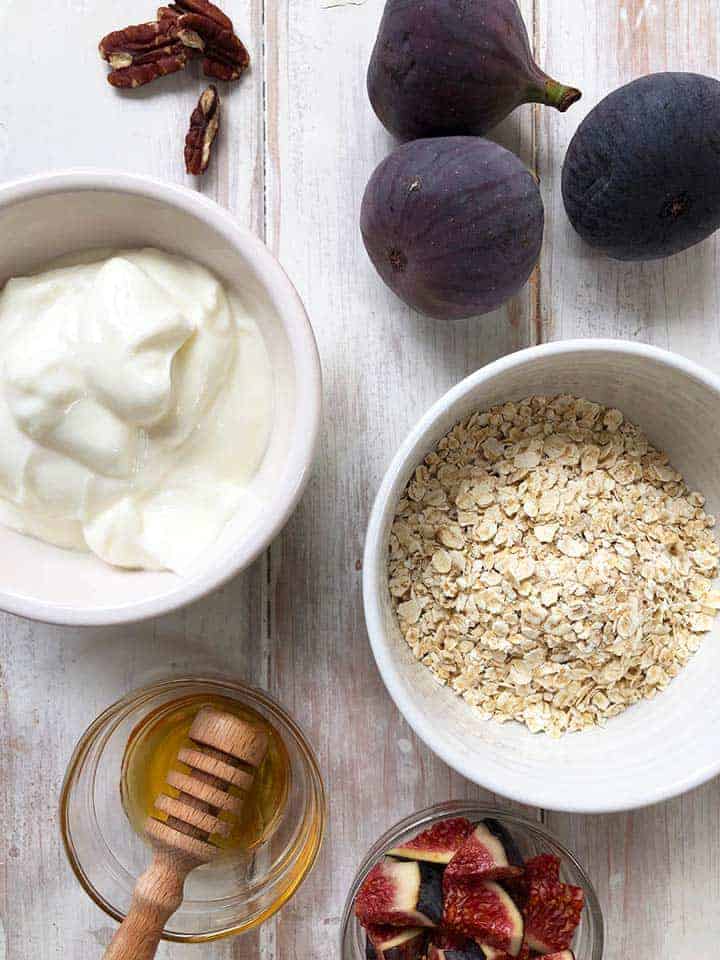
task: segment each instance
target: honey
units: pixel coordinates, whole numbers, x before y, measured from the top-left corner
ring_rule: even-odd
[[[194,718],[200,709],[206,706],[232,714],[249,723],[263,727],[267,731],[269,744],[266,756],[256,773],[252,788],[245,795],[231,786],[230,793],[245,797],[241,816],[237,817],[222,812],[220,818],[234,824],[228,837],[212,835],[211,842],[229,854],[239,855],[254,850],[269,838],[280,821],[290,788],[290,762],[284,743],[275,729],[255,711],[230,698],[197,694],[181,698],[156,708],[131,733],[124,754],[121,778],[121,794],[124,810],[133,828],[139,835],[143,835],[146,819],[150,816],[160,820],[168,819],[165,814],[155,809],[155,798],[164,793],[175,797],[179,793],[167,785],[166,778],[171,768],[188,774],[190,769],[176,758],[182,747],[192,747],[188,734]]]

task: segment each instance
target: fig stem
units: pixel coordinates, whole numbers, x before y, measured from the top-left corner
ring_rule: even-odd
[[[530,93],[532,102],[539,102],[554,107],[561,112],[565,112],[582,97],[581,91],[575,88],[569,87],[547,76],[543,75],[538,85],[532,89]]]

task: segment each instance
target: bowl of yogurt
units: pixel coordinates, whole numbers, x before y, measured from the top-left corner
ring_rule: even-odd
[[[107,172],[68,172],[38,177],[0,187],[0,233],[11,240],[0,251],[0,609],[33,619],[69,625],[97,625],[135,621],[174,610],[214,590],[249,565],[267,547],[289,518],[306,484],[317,442],[321,405],[321,375],[315,339],[303,305],[287,276],[263,243],[216,204],[191,191],[138,176]]]

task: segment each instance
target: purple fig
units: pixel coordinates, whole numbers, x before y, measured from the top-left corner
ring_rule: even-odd
[[[544,230],[544,209],[537,182],[514,154],[492,142],[472,136],[416,140],[398,147],[373,173],[364,196],[361,212],[361,231],[368,254],[384,282],[407,304],[429,316],[444,320],[455,320],[485,314],[501,306],[524,286],[539,258]]]
[[[375,112],[387,130],[403,139],[464,134],[485,135],[523,103],[544,103],[564,112],[582,96],[579,90],[564,85],[551,78],[534,62],[525,25],[516,0],[387,0],[368,73],[368,92]]]

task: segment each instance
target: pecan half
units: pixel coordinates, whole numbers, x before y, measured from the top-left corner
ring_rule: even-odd
[[[180,16],[177,21],[177,36],[188,48],[204,53],[203,68],[207,76],[228,81],[236,80],[247,70],[250,60],[248,52],[244,45],[232,31],[224,28],[218,22],[200,14],[188,13]]]
[[[113,68],[118,69],[132,65],[136,57],[164,47],[177,40],[176,29],[175,25],[167,22],[152,22],[131,26],[121,30],[111,32],[100,41],[99,51],[102,58],[110,63]]]
[[[128,67],[113,70],[108,76],[108,82],[116,88],[129,89],[135,89],[156,79],[179,71],[185,68],[188,60],[188,53],[181,43],[179,43],[147,54],[141,58],[137,59]]]
[[[209,57],[204,57],[202,65],[205,77],[231,82],[239,79],[249,66],[249,56],[245,50],[245,56],[243,60],[237,63],[233,63],[217,56]]]
[[[218,92],[215,86],[211,85],[202,94],[198,104],[192,114],[185,144],[185,161],[188,174],[201,175],[206,171],[210,159],[212,146],[219,129],[220,117],[220,100]]]
[[[202,15],[215,22],[224,29],[234,32],[233,21],[221,10],[208,0],[178,0],[168,6],[159,7],[157,16],[159,20],[172,16],[176,17],[186,13],[192,13]]]
[[[108,82],[117,87],[130,88],[141,86],[159,77],[184,69],[188,59],[188,53],[184,44],[178,39],[176,24],[166,20],[131,26],[109,34],[101,40],[99,47],[101,57],[107,61],[113,69],[108,78]]]

